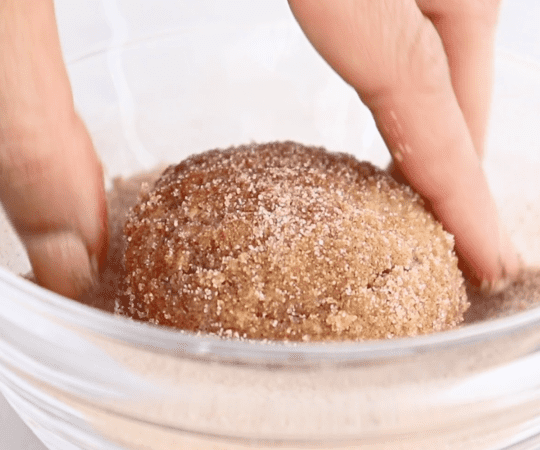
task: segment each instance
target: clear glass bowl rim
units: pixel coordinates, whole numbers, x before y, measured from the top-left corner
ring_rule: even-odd
[[[72,300],[45,289],[0,266],[0,287],[4,285],[12,288],[18,295],[17,299],[24,302],[25,306],[64,320],[68,323],[105,337],[156,353],[166,354],[180,358],[207,359],[218,362],[255,366],[289,367],[332,366],[363,364],[369,361],[388,361],[436,351],[463,348],[515,333],[534,326],[540,331],[540,306],[506,317],[470,324],[453,330],[421,336],[357,342],[319,343],[291,343],[227,340],[212,336],[198,335],[140,322],[136,322],[128,318],[111,314]],[[66,61],[68,67],[105,53],[110,47],[101,47],[76,55],[72,55]],[[168,37],[175,33],[162,33],[156,36],[145,36],[122,43],[122,49]],[[497,47],[497,54],[502,50]]]
[[[202,360],[208,359],[218,363],[230,363],[256,367],[270,366],[276,369],[280,367],[345,366],[363,364],[369,361],[383,362],[443,350],[450,350],[462,348],[499,338],[533,327],[540,331],[540,306],[506,317],[467,325],[453,330],[422,336],[358,342],[320,343],[294,343],[227,340],[212,336],[199,335],[134,321],[128,318],[111,314],[72,300],[45,289],[5,269],[0,267],[0,284],[10,288],[18,294],[17,300],[22,302],[24,306],[45,315],[54,317],[94,334],[142,349],[175,357]]]

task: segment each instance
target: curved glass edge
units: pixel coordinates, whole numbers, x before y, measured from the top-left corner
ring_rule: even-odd
[[[231,363],[252,366],[285,365],[289,367],[332,366],[374,360],[381,361],[399,358],[404,358],[437,350],[463,347],[492,339],[494,336],[501,337],[529,327],[537,327],[540,334],[540,307],[535,308],[507,317],[469,325],[453,330],[422,336],[375,341],[328,343],[293,343],[225,340],[218,337],[197,335],[144,323],[136,322],[128,318],[114,315],[77,302],[49,291],[0,267],[0,281],[21,295],[17,298],[26,305],[36,310],[58,318],[74,326],[83,328],[87,331],[140,348],[181,358],[209,359],[215,362]]]
[[[202,336],[138,322],[119,316],[115,316],[69,299],[42,288],[0,266],[0,281],[20,294],[19,299],[31,307],[97,334],[141,348],[178,357],[207,358],[217,362],[231,362],[257,366],[281,362],[289,366],[332,365],[373,360],[379,361],[407,357],[445,348],[449,349],[489,340],[494,336],[509,335],[527,327],[540,327],[540,307],[535,308],[503,318],[467,325],[457,329],[424,336],[375,341],[328,343],[283,343],[252,341],[229,341],[212,336]],[[540,63],[523,55],[517,55],[499,46],[496,57],[502,62],[517,64],[535,73],[540,73]],[[103,53],[107,49],[101,48],[71,60],[70,65]],[[128,44],[138,44],[154,37],[137,40]]]

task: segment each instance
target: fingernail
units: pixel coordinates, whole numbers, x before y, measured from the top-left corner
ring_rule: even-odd
[[[69,282],[71,286],[71,291],[70,295],[65,295],[71,298],[77,299],[81,297],[84,293],[88,292],[94,288],[97,284],[97,282],[93,275],[91,271],[89,272],[74,267],[69,274]]]

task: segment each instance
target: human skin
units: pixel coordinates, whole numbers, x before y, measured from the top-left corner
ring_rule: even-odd
[[[70,85],[62,57],[52,0],[0,0],[0,198],[12,223],[25,245],[37,281],[45,287],[69,297],[76,298],[96,280],[99,264],[107,252],[107,216],[102,169],[85,126],[75,111]]]
[[[371,110],[394,158],[395,172],[402,175],[429,203],[446,228],[456,236],[457,248],[469,277],[486,290],[499,290],[517,271],[518,261],[510,241],[499,225],[497,212],[480,164],[489,105],[493,36],[496,19],[496,1],[467,0],[437,1],[387,0],[382,2],[342,0],[290,0],[292,10],[312,43],[341,76],[354,87]],[[75,111],[71,90],[61,53],[52,0],[0,0],[0,199],[27,249],[37,280],[43,286],[74,299],[94,281],[107,250],[107,219],[102,169],[84,125]],[[467,4],[488,5],[471,14],[467,7],[462,15],[458,9]],[[487,10],[493,13],[483,22]]]
[[[501,291],[518,272],[521,263],[507,234],[499,222],[498,213],[481,165],[492,88],[494,41],[499,4],[499,0],[289,0],[290,6],[301,27],[316,49],[326,60],[355,90],[373,114],[378,127],[393,157],[392,171],[396,178],[405,179],[423,198],[448,231],[455,236],[457,249],[465,275],[485,292]]]

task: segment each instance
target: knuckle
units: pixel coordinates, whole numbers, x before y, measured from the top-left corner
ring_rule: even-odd
[[[450,78],[448,64],[445,52],[438,34],[430,24],[425,23],[417,27],[416,31],[408,45],[407,51],[404,54],[406,59],[403,62],[404,71],[405,73],[403,77],[407,77],[409,84],[423,93],[430,94],[441,92],[449,84]]]
[[[448,94],[448,89],[451,89],[450,72],[446,55],[440,38],[432,23],[426,18],[422,16],[418,19],[409,21],[407,26],[402,28],[395,51],[391,53],[394,58],[378,81],[377,89],[374,89],[368,99],[368,103],[384,103],[386,98],[404,97],[422,99],[429,98],[439,98]]]

